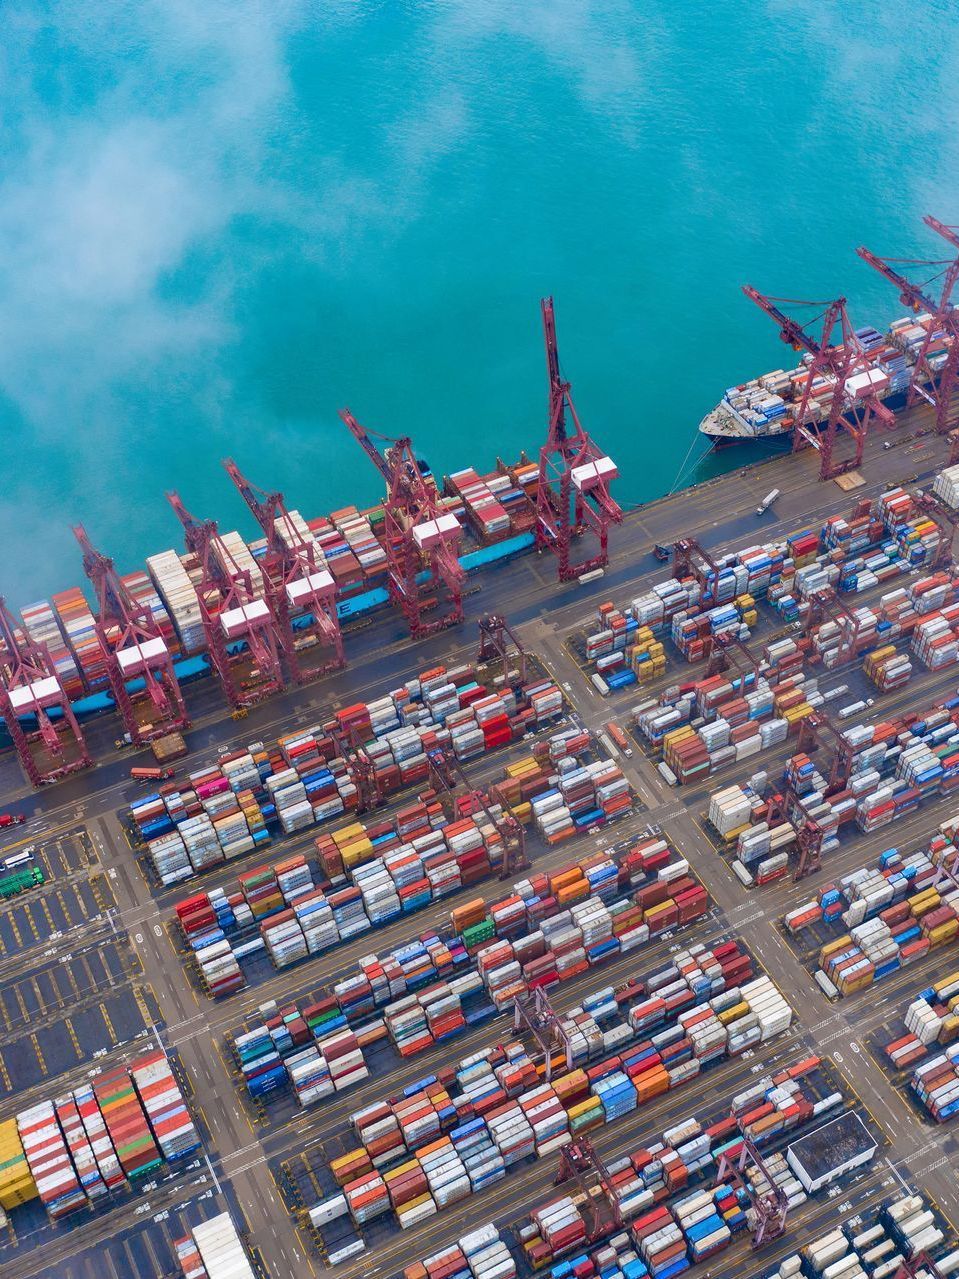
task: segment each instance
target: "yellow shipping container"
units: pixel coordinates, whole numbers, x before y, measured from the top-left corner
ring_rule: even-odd
[[[945,922],[932,929],[928,935],[930,946],[933,947],[940,945],[952,939],[959,930],[959,919],[952,919]]]
[[[731,1022],[739,1019],[749,1013],[749,1005],[745,1000],[734,1006],[718,1013],[718,1019],[723,1025],[727,1025]]]
[[[341,1171],[355,1163],[359,1168],[361,1156],[367,1163],[370,1163],[369,1157],[364,1147],[359,1147],[331,1160],[330,1165],[331,1170],[335,1174],[337,1170]]]
[[[951,985],[959,981],[959,972],[955,972],[932,984],[933,988],[938,994]],[[952,1007],[952,1000],[948,1006]],[[952,997],[959,998],[959,995]]]
[[[425,1193],[399,1206],[397,1210],[397,1216],[401,1229],[405,1228],[409,1225],[414,1225],[418,1222],[408,1222],[407,1217],[411,1212],[432,1199],[430,1193]]]
[[[523,757],[523,758],[507,765],[506,772],[508,777],[521,777],[537,768],[536,761],[531,757]]]
[[[569,1108],[568,1113],[570,1121],[578,1117],[587,1115],[594,1110],[602,1111],[601,1103],[599,1098],[595,1096],[591,1096],[585,1100],[575,1104]]]
[[[836,939],[825,944],[821,949],[819,953],[819,966],[824,967],[827,960],[834,954],[844,949],[849,948],[852,944],[852,939],[850,935],[844,935],[843,937]]]
[[[0,1122],[0,1208],[7,1210],[16,1207],[37,1197],[38,1192],[24,1154],[15,1119]]]
[[[345,866],[350,867],[371,858],[373,853],[373,845],[369,839],[364,838],[348,845],[341,846],[339,851]]]
[[[940,905],[941,900],[937,891],[932,887],[907,899],[914,918],[919,918],[930,910]]]
[[[747,822],[722,836],[722,841],[727,846],[737,842],[740,835],[750,828],[751,823]]]

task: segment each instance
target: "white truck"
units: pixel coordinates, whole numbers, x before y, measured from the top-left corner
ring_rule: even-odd
[[[774,487],[764,498],[756,511],[756,516],[762,516],[774,503],[780,495],[780,489]]]

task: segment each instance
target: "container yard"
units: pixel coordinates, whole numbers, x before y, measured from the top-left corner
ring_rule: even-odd
[[[0,606],[0,709],[11,741],[0,762],[0,1268],[15,1279],[197,1278],[668,1279],[687,1270],[703,1279],[888,1279],[959,1271],[959,1201],[950,1144],[959,1107],[959,861],[955,791],[959,770],[959,570],[954,561],[959,445],[927,374],[953,358],[951,339],[929,354],[930,317],[858,335],[855,353],[807,348],[800,368],[727,393],[731,413],[819,442],[630,510],[617,503],[618,468],[581,425],[560,370],[552,302],[543,303],[551,427],[539,455],[435,476],[405,440],[385,440],[344,410],[342,423],[384,482],[383,502],[314,517],[225,464],[228,478],[259,532],[252,540],[170,498],[183,538],[128,572],[74,529],[86,582],[16,612]],[[846,437],[852,398],[859,418],[896,414],[886,433]],[[834,394],[836,361],[852,358],[843,398]]]

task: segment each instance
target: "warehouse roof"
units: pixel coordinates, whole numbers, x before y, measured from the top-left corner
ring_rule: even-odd
[[[848,1111],[791,1144],[787,1151],[791,1162],[801,1165],[811,1182],[818,1182],[856,1158],[878,1150],[878,1143],[871,1135],[859,1115],[852,1111]]]

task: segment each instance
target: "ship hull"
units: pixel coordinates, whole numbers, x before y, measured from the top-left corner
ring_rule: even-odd
[[[756,434],[748,432],[742,424],[720,406],[704,418],[699,428],[700,433],[709,439],[714,451],[722,451],[735,446],[747,445],[770,453],[787,451],[792,448],[793,430],[785,431],[774,434]],[[894,413],[899,413],[906,406],[908,390],[900,390],[883,397],[882,403]],[[846,419],[839,419],[841,424]]]

